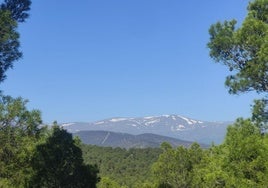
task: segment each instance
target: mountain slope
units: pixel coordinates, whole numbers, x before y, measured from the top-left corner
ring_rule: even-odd
[[[227,126],[231,122],[210,122],[195,120],[178,115],[164,115],[160,116],[156,116],[137,118],[115,118],[107,119],[91,123],[66,123],[61,125],[70,132],[73,133],[80,131],[91,130],[101,130],[105,131],[125,133],[137,135],[140,134],[149,133],[171,137],[178,139],[190,141],[195,141],[200,143],[209,144],[213,142],[217,144],[221,143],[223,141],[226,131]]]
[[[88,144],[100,146],[111,147],[132,148],[139,148],[156,147],[160,147],[160,146],[163,142],[167,142],[171,144],[172,146],[176,147],[182,145],[186,147],[191,146],[192,142],[180,140],[178,139],[162,136],[149,133],[138,135],[133,135],[125,133],[118,133],[106,131],[79,131],[81,132],[73,133],[74,136],[79,136],[83,143]],[[207,146],[203,145],[201,146],[205,147]]]

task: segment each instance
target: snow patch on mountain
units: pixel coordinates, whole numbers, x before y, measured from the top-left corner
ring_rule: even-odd
[[[111,122],[118,122],[127,120],[127,118],[114,118],[109,120]]]
[[[65,123],[61,124],[62,127],[66,127],[76,124],[74,123]]]
[[[153,120],[145,123],[146,126],[156,123],[160,122],[160,120],[158,119],[154,120]]]
[[[93,124],[97,125],[100,125],[106,123],[104,121],[100,121]]]
[[[154,116],[147,116],[149,117],[144,117],[145,120],[155,118]]]
[[[177,116],[184,120],[190,125],[198,123],[198,121],[190,119],[187,118],[182,116]]]
[[[172,118],[175,122],[177,120],[175,116],[172,116]]]
[[[171,131],[175,131],[173,132],[178,131],[184,131],[186,127],[183,125],[179,125],[181,124],[175,126],[171,126]]]
[[[164,117],[169,118],[171,116],[169,115],[161,115]]]

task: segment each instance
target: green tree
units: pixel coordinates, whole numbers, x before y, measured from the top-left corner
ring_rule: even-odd
[[[212,188],[217,187],[247,187],[249,188],[254,187],[258,188],[267,187],[268,175],[268,158],[267,154],[268,150],[267,143],[267,136],[263,137],[259,134],[258,128],[249,120],[238,119],[236,123],[228,128],[226,137],[224,143],[219,146],[214,146],[207,151],[201,162],[194,170],[193,182],[192,187],[208,187]]]
[[[210,51],[210,55],[216,62],[220,62],[227,66],[234,74],[228,76],[225,83],[231,94],[237,94],[255,90],[258,93],[263,93],[267,95],[261,100],[256,100],[253,109],[253,114],[252,118],[256,123],[257,126],[262,127],[267,124],[268,116],[267,104],[268,80],[268,5],[268,0],[256,0],[249,3],[248,8],[248,14],[240,27],[236,28],[236,20],[220,22],[212,25],[209,30],[210,38],[208,45]]]
[[[268,179],[268,157],[267,155],[268,149],[267,145],[264,144],[264,140],[259,133],[259,131],[253,123],[249,120],[238,119],[236,123],[228,128],[227,133],[224,144],[227,150],[226,157],[224,162],[224,166],[225,170],[235,176],[236,182],[235,180],[236,185],[244,185],[248,187],[262,187],[266,186]]]
[[[204,155],[201,161],[195,168],[193,171],[193,178],[192,182],[191,187],[198,188],[219,188],[232,187],[227,183],[231,181],[232,177],[230,177],[226,171],[222,168],[225,155],[224,150],[225,152],[225,148],[221,145],[219,146],[213,146],[204,152]]]
[[[72,135],[65,130],[57,126],[54,126],[52,132],[51,136],[48,137],[45,143],[39,144],[36,148],[35,153],[32,159],[34,174],[30,183],[30,187],[52,187],[59,188],[63,187],[70,188],[94,188],[99,179],[97,176],[98,170],[96,166],[89,165],[85,165],[83,162],[82,153],[81,149],[77,146],[75,141],[72,137]]]
[[[261,99],[259,100],[255,100],[254,103],[252,110],[252,121],[259,127],[265,128],[266,129],[268,125],[267,126],[268,118],[268,108],[267,110],[268,100],[266,99]]]
[[[29,0],[5,0],[0,6],[0,82],[3,82],[6,77],[5,73],[8,69],[13,67],[13,63],[18,60],[22,57],[22,53],[19,49],[20,45],[19,38],[19,34],[17,30],[19,21],[20,22],[24,22],[27,17],[28,19],[29,15],[27,12],[30,10],[31,1]]]
[[[121,186],[115,181],[108,177],[102,177],[100,182],[99,182],[97,187],[100,188],[121,188]]]
[[[178,147],[179,148],[174,149],[166,143],[162,143],[162,148],[164,151],[159,157],[158,161],[154,164],[152,169],[155,176],[156,181],[159,187],[177,187],[186,188],[191,186],[192,182],[192,174],[194,169],[197,164],[199,164],[203,157],[203,151],[197,143],[192,144],[190,148],[186,148],[182,146]]]
[[[25,22],[25,21],[29,16],[28,12],[30,9],[31,4],[31,0],[5,0],[3,4],[1,6],[1,10],[4,10],[9,11],[12,19],[18,22]]]
[[[210,49],[210,56],[217,62],[221,62],[229,67],[230,71],[235,71],[235,74],[228,76],[226,80],[226,84],[229,88],[230,93],[236,93],[254,90],[258,92],[267,92],[268,90],[268,49],[268,42],[267,44],[268,36],[268,0],[255,0],[248,5],[248,14],[240,28],[235,28],[236,21],[234,20],[221,23],[219,22],[211,26],[209,30],[210,36],[210,42],[207,44]]]
[[[30,176],[32,171],[31,164],[30,162],[33,152],[35,146],[42,134],[42,130],[38,128],[42,121],[41,122],[40,112],[37,110],[28,111],[26,107],[27,101],[20,98],[13,98],[9,96],[0,95],[0,186],[7,187],[25,187]]]

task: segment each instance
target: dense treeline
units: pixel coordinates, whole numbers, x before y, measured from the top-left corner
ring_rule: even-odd
[[[153,167],[153,173],[158,187],[164,186],[169,187],[212,187],[267,187],[268,178],[268,135],[261,135],[258,128],[249,120],[238,119],[236,123],[229,127],[223,144],[216,146],[211,146],[209,149],[203,150],[196,144],[194,144],[188,149],[181,147],[175,149],[166,146],[163,154],[161,154],[158,160]]]
[[[266,187],[268,180],[268,135],[260,135],[259,128],[249,120],[238,119],[235,123],[228,128],[225,140],[221,145],[213,145],[207,149],[203,149],[196,143],[192,144],[188,149],[182,146],[174,148],[168,143],[163,143],[160,150],[156,148],[138,149],[132,149],[128,150],[119,148],[104,147],[85,145],[82,146],[83,155],[86,163],[93,164],[98,164],[100,170],[101,180],[97,187],[101,188],[108,187],[114,188],[123,187],[150,187],[154,188],[161,187],[174,187],[172,188],[183,187],[188,188],[192,187],[203,188],[208,187],[212,188],[217,187]]]
[[[103,147],[87,145],[83,145],[82,149],[85,162],[89,164],[96,164],[99,168],[101,179],[102,186],[98,185],[101,187],[107,187],[103,184],[107,184],[113,182],[119,186],[134,187],[141,187],[142,184],[153,181],[150,170],[153,163],[155,162],[162,151],[160,148],[151,148],[139,149],[133,148],[128,150],[121,148]]]

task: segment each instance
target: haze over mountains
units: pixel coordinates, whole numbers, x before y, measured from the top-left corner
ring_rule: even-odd
[[[134,135],[125,133],[118,133],[107,131],[79,131],[81,132],[73,133],[75,136],[79,136],[83,143],[88,144],[106,147],[117,147],[129,149],[130,148],[143,148],[152,147],[150,148],[160,147],[163,142],[167,142],[169,143],[174,147],[176,147],[182,145],[186,147],[189,147],[192,143],[192,142],[164,136],[148,133],[138,135]],[[206,145],[201,145],[201,147],[209,147]]]
[[[137,135],[149,133],[178,139],[192,142],[194,141],[205,144],[209,145],[213,142],[216,144],[220,144],[223,140],[226,133],[226,127],[232,122],[211,122],[196,120],[182,116],[178,115],[163,115],[159,116],[152,116],[136,118],[124,118],[122,117],[106,119],[94,122],[88,123],[81,122],[65,123],[61,125],[63,127],[69,132],[78,134],[78,132],[85,131],[106,131],[116,133],[125,133],[133,135]],[[85,136],[83,132],[84,138]]]

